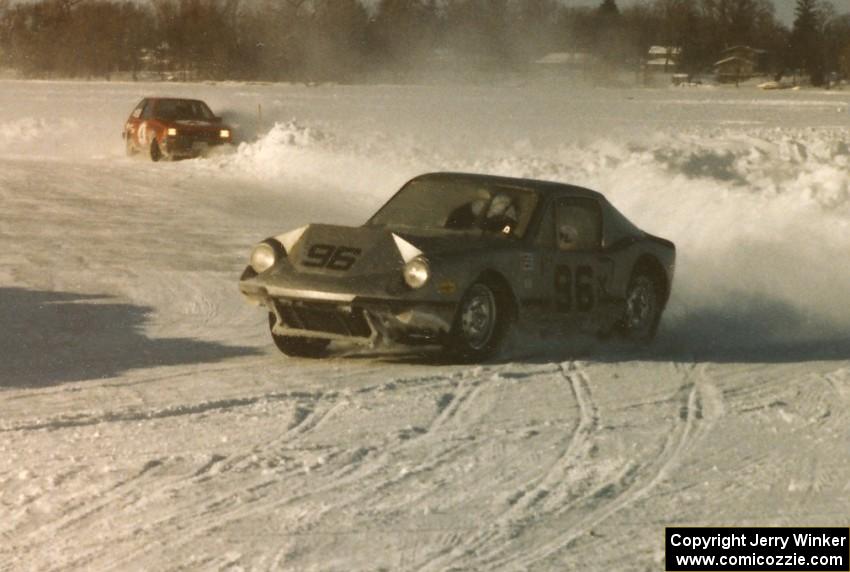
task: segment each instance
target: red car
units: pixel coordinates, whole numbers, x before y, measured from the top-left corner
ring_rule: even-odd
[[[200,156],[212,147],[232,142],[233,130],[218,118],[203,101],[190,99],[148,97],[142,100],[135,108],[126,122],[122,135],[125,141],[127,155],[131,156],[141,152],[147,154],[151,160],[186,158]]]

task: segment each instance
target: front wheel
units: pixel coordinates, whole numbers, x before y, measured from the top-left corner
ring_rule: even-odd
[[[485,282],[475,282],[466,292],[461,300],[453,327],[444,345],[447,350],[459,358],[470,361],[482,361],[496,354],[506,336],[509,326],[509,314],[506,299],[508,294],[499,286]]]
[[[274,333],[273,329],[276,322],[276,318],[274,313],[269,312],[269,325],[272,339],[279,350],[286,355],[292,357],[302,357],[317,358],[324,357],[327,353],[327,349],[330,343],[327,339],[279,335]]]
[[[626,306],[621,328],[623,335],[627,338],[634,341],[644,343],[651,341],[655,336],[660,319],[661,311],[661,305],[658,286],[654,277],[650,274],[641,273],[633,277],[630,283],[626,297]]]
[[[163,156],[162,152],[156,139],[154,139],[151,143],[149,151],[149,155],[152,162],[157,162],[161,160]]]

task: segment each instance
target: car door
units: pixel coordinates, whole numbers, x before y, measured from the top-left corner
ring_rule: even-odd
[[[581,197],[560,197],[553,202],[554,231],[555,235],[548,265],[544,263],[544,283],[548,283],[550,298],[548,306],[552,317],[557,323],[566,326],[574,326],[582,330],[594,330],[601,304],[605,301],[606,286],[610,280],[613,269],[609,258],[602,255],[602,211],[599,203],[595,198]]]
[[[137,148],[145,148],[147,144],[145,133],[145,121],[150,118],[152,105],[151,101],[147,99],[143,99],[136,107],[131,114],[125,127],[126,131],[126,136],[133,144]]]

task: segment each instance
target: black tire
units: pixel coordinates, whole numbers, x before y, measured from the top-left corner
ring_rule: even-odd
[[[277,348],[287,356],[296,357],[321,358],[327,355],[327,351],[330,341],[326,339],[279,335],[274,333],[273,328],[276,322],[276,318],[274,313],[269,312],[269,325],[271,336]]]
[[[156,162],[160,161],[163,157],[163,155],[156,139],[154,139],[151,143],[149,151],[149,155],[152,162]]]
[[[485,360],[497,354],[506,336],[510,326],[509,294],[501,285],[487,281],[477,281],[469,287],[459,303],[453,326],[443,345],[446,350],[455,357],[464,361],[477,362]]]
[[[660,320],[662,308],[662,304],[658,279],[653,273],[639,272],[634,275],[630,281],[626,296],[624,315],[620,327],[620,332],[625,338],[638,343],[647,343],[653,340],[656,334]]]

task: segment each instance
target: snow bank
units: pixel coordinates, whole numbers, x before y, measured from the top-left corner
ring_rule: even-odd
[[[356,207],[357,216],[364,216],[385,199],[388,191],[394,190],[419,170],[395,154],[392,146],[378,151],[353,145],[336,135],[315,127],[307,126],[296,120],[275,123],[268,132],[252,142],[242,142],[231,152],[225,151],[205,161],[197,161],[195,167],[204,170],[210,170],[239,178],[255,179],[272,186],[287,194],[293,189],[309,189],[308,193],[302,193],[299,198],[306,201],[331,203],[329,207],[348,202]]]
[[[253,143],[240,143],[234,154],[221,157],[218,167],[260,178],[270,180],[299,173],[308,174],[318,166],[316,162],[321,162],[321,153],[316,151],[318,144],[326,138],[320,130],[300,125],[296,120],[283,123],[277,123],[263,136]],[[331,156],[325,156],[326,161],[330,160]]]
[[[6,121],[0,121],[0,151],[11,154],[27,154],[34,151],[43,153],[50,150],[59,151],[67,141],[73,139],[72,133],[79,130],[79,123],[73,119],[67,118],[58,119],[35,117],[24,117]]]

